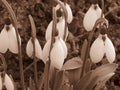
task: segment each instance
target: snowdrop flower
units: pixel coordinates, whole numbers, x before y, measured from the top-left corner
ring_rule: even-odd
[[[58,36],[62,38],[63,40],[64,36],[64,32],[65,24],[65,20],[66,19],[62,18],[58,20],[60,21],[57,22],[57,26],[56,27],[58,31]],[[47,42],[50,38],[51,40],[52,33],[52,29],[53,21],[51,21],[48,26],[46,32],[45,37]],[[66,37],[67,39],[68,33],[68,27],[67,30]]]
[[[67,3],[63,4],[65,5],[67,13],[68,16],[67,21],[70,25],[71,21],[72,23],[73,17],[72,11],[70,7]],[[60,10],[61,8],[62,7],[58,4],[56,7],[56,10]],[[61,9],[61,11],[62,11],[62,10]]]
[[[55,36],[55,42],[51,51],[51,53],[50,50],[51,40],[49,39],[44,46],[42,56],[43,56],[43,60],[45,64],[47,60],[48,62],[49,52],[50,52],[50,58],[52,65],[58,69],[61,69],[62,66],[65,58],[67,57],[67,47],[65,43],[61,38],[57,36],[56,38]]]
[[[98,38],[94,41],[90,49],[90,55],[92,62],[97,63],[101,61],[103,59],[104,55],[105,55],[109,63],[111,63],[115,60],[116,52],[115,54],[115,49],[112,42],[111,41],[107,36],[107,34],[104,35],[100,34],[99,34]]]
[[[11,23],[10,25],[4,25],[4,27],[1,32],[0,35],[0,51],[1,53],[5,53],[8,49],[13,53],[17,54],[18,52],[18,46],[16,32],[14,27]],[[19,34],[19,39],[21,45],[21,39]]]
[[[98,19],[101,17],[102,11],[98,4],[92,4],[88,11],[86,13],[84,17],[83,22],[84,27],[87,31],[91,31],[93,28],[95,24],[95,23],[97,20]]]
[[[35,38],[34,42],[35,40],[35,55],[38,59],[42,59],[42,49],[37,38]],[[32,58],[33,56],[33,47],[32,38],[30,38],[27,44],[26,48],[26,52],[28,56]]]
[[[50,55],[51,65],[52,65],[56,68],[60,70],[62,68],[64,61],[65,57],[66,59],[67,53],[67,48],[63,40],[58,37],[55,38],[55,43],[53,44],[53,48],[51,50]]]
[[[3,84],[7,90],[14,90],[14,84],[10,77],[5,73],[5,76],[3,79],[2,74],[1,72],[0,79],[0,90],[2,90],[3,86],[2,88]],[[4,81],[2,80],[4,79]]]

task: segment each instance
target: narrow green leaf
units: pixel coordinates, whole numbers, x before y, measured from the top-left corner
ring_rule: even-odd
[[[114,72],[118,66],[118,65],[114,63],[111,64],[107,63],[109,64],[105,64],[99,67],[94,70],[93,71],[89,81],[87,82],[86,87],[87,89],[92,90],[93,88],[102,78],[105,79],[105,76],[111,73],[115,73]],[[95,79],[93,83],[91,83],[95,77],[97,77],[99,78],[96,78],[96,81]]]
[[[84,60],[86,54],[84,53],[86,53],[87,45],[88,43],[86,39],[85,40],[82,46],[81,53],[81,59]]]
[[[96,88],[95,86],[94,90],[100,90],[104,87],[106,83],[115,73],[111,73],[107,75],[105,75],[105,78],[104,76],[101,80],[100,78],[101,82],[100,80],[98,84],[97,82]]]
[[[53,90],[59,90],[59,89],[62,84],[64,77],[64,71],[59,71],[57,72],[56,73],[56,78],[55,76],[54,86]]]
[[[95,86],[96,85],[100,82],[106,79],[107,81],[110,77],[110,75],[111,77],[118,66],[117,64],[113,63],[111,64],[106,64],[99,67],[94,70],[89,72],[82,78],[81,79],[77,85],[76,86],[74,90],[93,90],[93,89]]]
[[[84,90],[82,89],[86,86],[87,80],[88,82],[92,73],[92,71],[89,72],[84,76],[80,79],[79,80],[76,84],[73,89],[76,90]]]
[[[69,70],[76,69],[82,67],[82,61],[80,57],[75,57],[69,60],[63,65],[62,70]]]
[[[48,88],[49,88],[47,84],[49,84],[49,80],[47,80],[48,78],[48,74],[49,70],[48,72],[49,68],[48,69],[49,65],[49,61],[47,61],[45,65],[44,74],[44,90],[48,90]]]
[[[74,69],[65,71],[67,72],[66,75],[69,79],[70,84],[75,85],[80,78],[81,70],[81,68],[78,68]]]
[[[85,69],[85,73],[89,72],[91,69],[91,63],[90,59],[88,59],[86,60]]]

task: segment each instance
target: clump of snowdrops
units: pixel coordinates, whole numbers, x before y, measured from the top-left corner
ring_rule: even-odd
[[[86,31],[90,32],[89,33],[88,39],[85,40],[81,49],[81,55],[65,61],[66,57],[67,59],[68,49],[66,43],[66,42],[68,35],[69,29],[67,25],[71,23],[73,19],[73,16],[72,11],[69,4],[68,4],[66,0],[63,2],[59,0],[54,0],[57,6],[53,6],[52,12],[53,18],[46,29],[45,40],[47,41],[42,49],[36,34],[36,29],[34,21],[31,15],[28,15],[31,25],[31,36],[27,44],[26,45],[26,52],[28,56],[32,59],[33,59],[33,63],[27,67],[27,69],[31,67],[32,66],[34,66],[34,79],[30,78],[29,82],[29,86],[25,86],[24,77],[24,71],[23,67],[23,63],[21,45],[21,38],[18,31],[18,26],[16,17],[14,12],[11,7],[6,0],[1,0],[1,1],[5,6],[10,14],[13,22],[8,18],[7,18],[4,26],[0,34],[0,53],[1,59],[0,82],[0,89],[15,90],[16,90],[15,86],[14,81],[11,76],[8,75],[6,69],[7,67],[3,54],[7,52],[8,51],[12,52],[14,54],[18,54],[20,68],[21,84],[22,90],[76,90],[91,90],[95,89],[96,90],[105,89],[106,87],[105,85],[108,80],[115,74],[115,71],[118,66],[116,63],[114,63],[116,55],[114,46],[112,42],[108,36],[107,33],[109,25],[108,21],[105,17],[104,12],[104,0],[100,0],[102,1],[102,9],[100,8],[98,3],[96,2],[92,3],[90,7],[86,13],[85,14],[83,20],[83,25]],[[40,59],[41,60],[45,63],[45,66],[44,71],[42,75],[38,77],[37,63]],[[105,57],[107,61],[100,66],[96,68],[91,70],[91,65],[94,64],[101,62]],[[93,44],[92,42],[93,36],[96,30],[97,27],[99,33],[98,37],[94,40]]]

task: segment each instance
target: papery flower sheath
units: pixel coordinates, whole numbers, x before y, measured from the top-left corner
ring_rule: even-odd
[[[97,21],[97,18],[98,20],[101,16],[102,11],[98,4],[92,4],[91,6],[86,13],[84,17],[83,22],[84,27],[87,31],[91,31],[92,30],[94,26],[96,21]]]
[[[73,17],[72,11],[70,7],[66,2],[65,5],[67,13],[68,16],[67,21],[70,25],[71,21],[72,23]],[[59,10],[61,7],[59,4],[56,6],[56,10]],[[62,10],[61,9],[61,11],[62,11]]]
[[[4,81],[2,81],[3,78],[0,74],[0,90],[2,90],[2,85],[4,85],[5,86],[7,90],[14,90],[15,88],[14,89],[14,84],[11,78],[6,74],[5,73]]]
[[[99,34],[98,38],[94,41],[90,49],[90,57],[92,61],[92,62],[97,63],[101,61],[103,59],[104,55],[105,55],[109,63],[111,63],[115,60],[116,52],[115,54],[115,49],[112,42],[111,41],[107,36],[107,34],[103,35]],[[105,40],[103,40],[104,37]]]
[[[16,32],[14,27],[11,23],[10,25],[4,25],[4,27],[1,32],[0,35],[0,44],[1,42],[0,47],[0,51],[1,53],[5,53],[8,49],[13,53],[18,53],[18,46]],[[21,39],[19,34],[19,38],[20,44],[21,46]]]
[[[37,38],[35,38],[34,42],[35,40],[35,55],[38,59],[42,59],[42,49]],[[32,38],[30,38],[27,44],[26,48],[26,52],[28,56],[32,58],[33,56],[33,47]]]
[[[61,44],[61,41],[59,37],[56,37],[55,40],[55,44],[54,42],[53,47],[50,53],[50,55],[51,65],[52,65],[56,68],[60,70],[62,67],[64,62],[66,51],[64,50],[66,50],[63,44],[63,41]]]
[[[64,18],[63,18],[59,19],[59,21],[57,23],[58,36],[62,38],[63,39],[64,38],[64,34],[65,22]],[[53,21],[51,21],[48,26],[46,30],[46,34],[45,35],[46,41],[50,39],[51,39],[52,33],[52,29]],[[66,37],[67,39],[68,33],[68,29],[67,27]]]

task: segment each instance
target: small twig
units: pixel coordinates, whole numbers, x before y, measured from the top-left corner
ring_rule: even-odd
[[[20,71],[20,75],[22,87],[23,90],[25,89],[24,79],[23,66],[22,53],[22,52],[19,39],[18,29],[18,25],[16,16],[12,8],[6,0],[1,0],[1,1],[5,6],[9,12],[13,21],[15,27],[17,39],[18,47],[18,55],[19,59]]]
[[[33,66],[36,62],[40,61],[41,60],[38,60],[34,61],[24,69],[24,73]]]
[[[35,63],[34,64],[34,72],[35,82],[36,90],[38,90],[38,76],[37,73],[38,75],[37,70],[37,65],[36,58],[35,54],[36,54],[35,48],[35,44],[36,34],[36,29],[34,21],[31,15],[29,15],[30,23],[31,23],[32,33],[31,32],[32,37],[33,49],[33,58]]]

